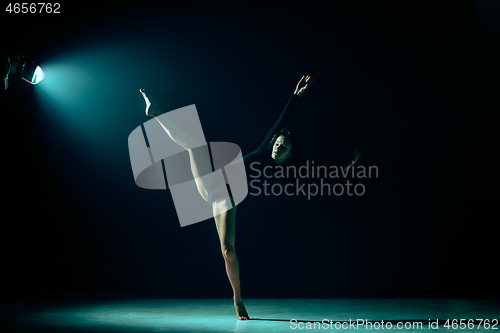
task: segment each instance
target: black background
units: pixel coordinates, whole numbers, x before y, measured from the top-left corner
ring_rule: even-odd
[[[232,297],[213,219],[184,228],[180,228],[169,191],[144,190],[134,184],[126,140],[131,131],[147,120],[139,88],[151,89],[165,110],[196,103],[207,140],[238,143],[244,154],[255,149],[286,103],[302,74],[316,79],[300,100],[290,126],[297,132],[308,158],[322,165],[340,165],[355,147],[363,152],[359,165],[379,167],[378,178],[363,179],[367,191],[363,196],[319,197],[250,197],[238,207],[236,240],[241,269],[243,297],[366,297],[382,295],[435,295],[457,297],[500,296],[494,267],[498,260],[497,176],[494,114],[499,111],[499,41],[498,4],[486,1],[331,1],[327,4],[300,2],[238,5],[225,3],[157,2],[110,4],[96,2],[61,5],[61,14],[2,14],[4,44],[10,54],[20,52],[42,61],[70,47],[76,52],[85,45],[104,45],[114,38],[139,51],[102,59],[104,66],[136,60],[144,79],[135,81],[122,72],[115,73],[120,84],[103,86],[98,109],[89,108],[82,141],[72,139],[73,125],[41,111],[34,90],[39,87],[14,81],[4,95],[2,165],[2,275],[9,280],[0,288],[5,295],[15,295],[22,291],[77,293],[145,293],[176,297]],[[94,146],[85,146],[86,139],[101,147],[97,158],[90,158]],[[165,64],[173,70],[166,76],[153,75]],[[145,48],[153,55],[150,63],[144,61]],[[115,107],[120,99],[126,100],[129,108]],[[175,51],[166,41],[175,40]],[[90,94],[84,98],[95,101],[97,97]]]

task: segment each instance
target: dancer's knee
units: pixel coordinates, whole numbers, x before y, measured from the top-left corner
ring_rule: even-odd
[[[226,245],[228,246],[223,246],[222,251],[223,255],[225,260],[229,261],[233,261],[236,257],[234,246],[230,245]]]

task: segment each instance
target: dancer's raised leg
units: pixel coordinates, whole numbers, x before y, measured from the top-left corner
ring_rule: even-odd
[[[225,261],[226,271],[232,287],[234,296],[234,304],[238,320],[248,320],[249,317],[242,300],[239,270],[239,263],[235,249],[235,223],[236,205],[232,202],[232,209],[226,210],[230,203],[230,198],[223,198],[213,202],[214,217],[221,244],[221,250]],[[220,211],[224,211],[223,213],[217,214]]]
[[[208,147],[197,138],[186,133],[167,117],[161,117],[161,121],[158,117],[164,113],[161,109],[158,104],[145,89],[140,89],[146,103],[146,113],[148,116],[152,116],[157,120],[173,141],[177,143],[188,151],[190,159],[190,164],[192,173],[199,192],[204,199],[208,202],[208,195],[212,185],[213,180],[210,174],[213,172],[210,160],[210,156],[208,151]]]

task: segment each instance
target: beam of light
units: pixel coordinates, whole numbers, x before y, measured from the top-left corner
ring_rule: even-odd
[[[138,46],[132,41],[108,41],[105,45],[97,42],[93,46],[91,41],[86,40],[72,48],[68,46],[68,50],[46,58],[40,65],[45,74],[45,80],[34,90],[37,100],[37,114],[49,123],[52,130],[58,129],[61,138],[74,140],[76,147],[106,156],[123,143],[123,137],[127,138],[131,127],[148,118],[144,114],[145,103],[138,89],[144,87],[156,87],[170,91],[177,83],[173,79],[165,83],[165,77],[171,77],[171,73],[176,71],[174,65],[164,65],[167,59],[163,53],[159,53],[155,59],[147,48]],[[158,62],[163,65],[161,70],[148,71],[149,64],[154,67]]]
[[[138,92],[141,87],[160,86],[151,82],[165,77],[165,70],[146,72],[143,64],[152,59],[147,49],[139,48],[133,43],[118,42],[92,45],[88,40],[87,44],[82,42],[66,51],[48,54],[40,64],[45,74],[45,78],[33,91],[36,109],[32,113],[32,119],[40,135],[39,145],[45,147],[45,158],[51,161],[52,166],[67,183],[78,183],[84,176],[95,180],[102,176],[108,183],[121,177],[120,172],[130,171],[130,162],[127,152],[127,139],[130,132],[138,123],[149,119],[144,112],[145,106],[143,96]],[[162,87],[169,87],[169,83],[163,83]],[[90,182],[85,182],[82,186],[89,186]],[[163,63],[166,58],[161,54]]]

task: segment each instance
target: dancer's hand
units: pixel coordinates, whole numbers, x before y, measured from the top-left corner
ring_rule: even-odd
[[[359,153],[358,149],[355,149],[353,159],[352,164],[355,164],[359,158],[362,154],[363,153]]]
[[[344,165],[344,170],[346,171],[353,165],[357,162],[359,158],[362,154],[363,153],[359,153],[358,149],[355,149],[354,154],[353,152],[352,158],[349,162]]]
[[[312,78],[308,75],[309,76],[303,76],[299,82],[298,83],[294,92],[294,94],[295,94],[300,97],[301,95],[313,81],[315,79],[310,79]]]

